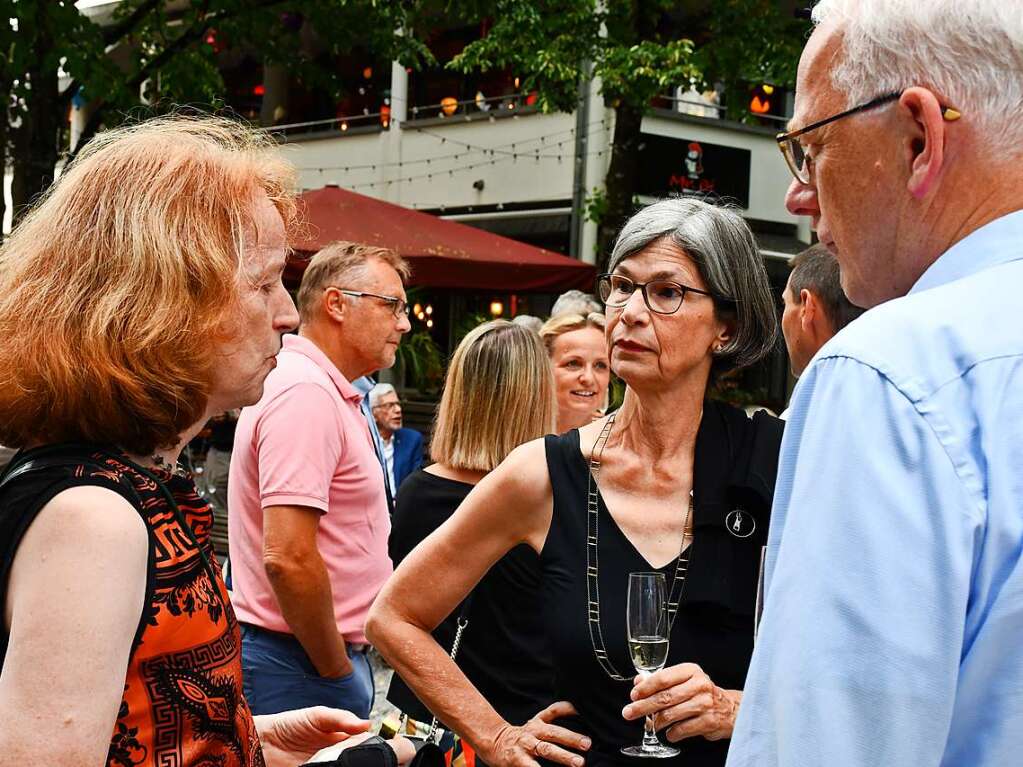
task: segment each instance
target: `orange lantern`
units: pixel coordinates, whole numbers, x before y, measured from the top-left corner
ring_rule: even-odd
[[[441,99],[440,105],[444,114],[448,116],[452,115],[458,110],[458,102],[456,98],[449,96]]]

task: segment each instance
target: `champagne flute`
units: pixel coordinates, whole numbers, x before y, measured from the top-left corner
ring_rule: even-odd
[[[630,652],[634,666],[640,675],[648,675],[664,667],[668,654],[670,629],[667,614],[667,593],[665,576],[659,572],[638,572],[629,574],[627,609],[627,633]],[[676,756],[681,752],[676,748],[661,744],[656,736],[652,716],[646,716],[643,739],[640,745],[621,748],[621,753],[628,756],[651,758],[664,758]]]
[[[761,546],[760,558],[755,604],[754,623],[754,643],[758,634],[764,606],[765,570],[765,565],[767,546]]]

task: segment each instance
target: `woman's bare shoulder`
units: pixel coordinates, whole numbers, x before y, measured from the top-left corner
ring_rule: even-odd
[[[504,490],[526,493],[542,490],[543,483],[550,487],[544,438],[539,438],[522,444],[512,450],[504,460],[487,478],[495,480],[490,484],[499,486]]]
[[[579,429],[579,440],[580,450],[583,456],[587,461],[590,460],[594,446],[597,442],[605,428],[611,416],[607,415],[595,420]]]
[[[126,578],[138,576],[144,584],[149,542],[145,524],[139,514],[126,499],[112,490],[98,486],[83,485],[64,489],[46,503],[29,526],[14,556],[10,574],[8,611],[26,583],[49,584],[58,583],[62,574],[82,581],[84,574],[107,568]],[[103,562],[103,568],[96,567],[98,561]]]

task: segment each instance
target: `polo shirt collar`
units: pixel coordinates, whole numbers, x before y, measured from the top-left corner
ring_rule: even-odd
[[[359,406],[364,396],[351,382],[349,382],[324,352],[310,340],[296,334],[288,334],[283,337],[283,351],[293,352],[305,356],[326,372],[336,387],[342,398]]]
[[[910,291],[910,294],[934,288],[957,280],[991,267],[1023,258],[1023,209],[1001,217],[979,228],[952,246],[927,269]]]

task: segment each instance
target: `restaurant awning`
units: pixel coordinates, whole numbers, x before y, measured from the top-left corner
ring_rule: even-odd
[[[409,285],[508,292],[559,292],[570,289],[592,290],[596,273],[593,266],[565,256],[462,224],[329,185],[300,195],[301,213],[305,223],[291,243],[298,255],[289,265],[285,278],[297,283],[309,257],[331,241],[343,240],[391,248],[410,261],[413,272]]]

